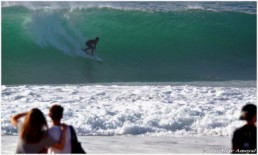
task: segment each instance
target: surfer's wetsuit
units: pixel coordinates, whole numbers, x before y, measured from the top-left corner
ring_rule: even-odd
[[[95,45],[95,40],[88,40],[86,43],[87,47],[90,49],[94,49],[94,47],[96,44]]]
[[[91,54],[93,55],[93,53],[96,48],[96,44],[97,44],[99,40],[98,36],[95,40],[89,40],[85,42],[87,43],[85,43],[87,47],[84,51],[86,52],[89,48],[90,50],[91,48],[92,52]]]

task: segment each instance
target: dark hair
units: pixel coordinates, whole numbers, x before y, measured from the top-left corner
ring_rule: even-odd
[[[37,108],[34,108],[30,110],[26,116],[24,121],[23,122],[21,127],[19,136],[28,143],[37,143],[47,136],[47,132],[48,128],[47,122],[43,113]]]
[[[241,120],[244,120],[251,121],[255,115],[256,115],[257,111],[256,105],[249,103],[247,103],[242,109],[242,113],[243,113],[240,117]]]
[[[99,37],[96,37],[96,40],[99,40]]]
[[[64,111],[63,107],[62,107],[59,105],[53,105],[50,109],[50,116],[53,121],[57,121],[61,120],[63,113],[63,109]]]

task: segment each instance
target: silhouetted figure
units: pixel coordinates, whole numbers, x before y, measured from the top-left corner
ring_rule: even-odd
[[[240,117],[240,120],[244,120],[247,121],[247,124],[246,124],[242,127],[236,130],[233,135],[232,144],[233,153],[242,153],[240,154],[247,153],[251,153],[256,154],[257,150],[257,137],[256,139],[257,134],[256,121],[257,117],[256,116],[257,110],[256,105],[252,104],[246,104],[242,109],[242,113]]]
[[[84,53],[85,52],[90,49],[93,51],[91,53],[93,57],[94,52],[96,49],[96,44],[98,43],[99,39],[97,36],[94,40],[89,40],[84,43],[88,46],[86,47],[88,48],[84,49]]]

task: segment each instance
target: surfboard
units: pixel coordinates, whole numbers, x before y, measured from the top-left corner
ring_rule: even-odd
[[[85,57],[88,58],[89,58],[95,61],[102,61],[104,60],[96,55],[93,55],[92,57],[91,53],[87,52],[84,52],[82,49],[82,53],[83,52]]]

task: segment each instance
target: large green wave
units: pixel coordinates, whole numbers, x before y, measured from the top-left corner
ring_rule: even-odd
[[[157,82],[180,81],[209,81],[232,80],[256,80],[256,15],[236,12],[225,12],[201,10],[163,11],[152,11],[123,10],[108,8],[93,8],[69,10],[31,10],[21,7],[14,6],[2,8],[2,84],[54,84],[77,83],[110,82]],[[100,36],[96,54],[105,61],[97,62],[82,56],[80,49],[84,47],[84,40]]]

